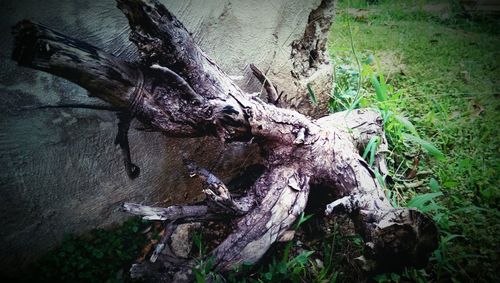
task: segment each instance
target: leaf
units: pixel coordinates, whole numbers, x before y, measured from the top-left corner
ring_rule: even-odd
[[[418,137],[409,134],[403,133],[402,132],[402,136],[406,139],[411,141],[421,146],[430,154],[439,160],[444,160],[445,158],[444,154],[437,148],[431,143]]]
[[[382,176],[379,172],[377,168],[376,168],[374,172],[377,180],[380,186],[385,190],[387,189],[385,178],[385,177]]]
[[[399,275],[396,273],[391,273],[390,276],[392,281],[395,282],[399,282],[400,280],[400,275]]]
[[[464,238],[466,237],[460,234],[448,234],[447,236],[441,237],[441,242],[442,244],[446,244],[456,238]]]
[[[459,182],[458,184],[458,181],[453,180],[449,180],[449,181],[444,182],[443,185],[446,188],[454,188],[454,187],[458,186]]]
[[[380,102],[387,100],[387,94],[385,90],[381,85],[379,81],[373,73],[370,78],[370,81],[375,89],[377,100]]]
[[[406,206],[407,207],[417,208],[418,209],[424,212],[425,212],[436,209],[439,207],[433,203],[433,200],[438,197],[443,195],[443,193],[441,192],[437,192],[435,193],[429,193],[418,195],[414,197],[410,200]],[[428,202],[431,202],[430,206],[429,206]]]
[[[375,155],[378,147],[379,141],[379,140],[378,136],[375,136],[375,143],[373,143],[372,148],[370,151],[370,156],[369,163],[370,167],[371,165],[372,167],[375,160]]]
[[[373,281],[374,280],[377,282],[388,282],[389,280],[389,279],[386,274],[378,274],[373,277]]]
[[[98,250],[94,252],[94,256],[98,259],[104,258],[103,257],[104,255],[102,251]]]
[[[288,269],[286,263],[284,262],[279,262],[276,266],[277,271],[282,274],[286,274]]]
[[[365,60],[363,63],[368,65],[372,63],[375,59],[374,55],[372,54],[370,54]]]
[[[370,158],[368,162],[370,166],[372,166],[374,162],[375,158],[375,156],[380,139],[378,136],[373,136],[369,141],[365,148],[362,158],[366,160],[366,158],[370,153]]]
[[[264,274],[264,278],[268,280],[269,282],[271,280],[273,276],[272,277],[272,273],[268,272]]]
[[[390,117],[391,117],[395,114],[393,112],[387,109],[387,107],[386,106],[384,110],[384,108],[379,109],[382,117],[383,119],[383,125],[387,125],[386,124]]]
[[[312,104],[316,106],[318,104],[317,101],[316,97],[313,90],[312,89],[311,84],[309,83],[307,83],[307,87],[308,93],[310,97]]]
[[[313,214],[305,215],[304,212],[302,212],[295,228],[296,229],[298,229],[300,226],[301,225],[308,220],[313,216]]]
[[[401,115],[393,115],[394,118],[399,122],[407,129],[413,134],[417,137],[418,137],[418,134],[414,125],[405,117]]]
[[[288,268],[291,268],[297,266],[297,265],[302,266],[306,263],[307,263],[308,259],[314,252],[315,251],[305,251],[300,254],[287,263]]]
[[[440,186],[436,179],[435,178],[431,178],[429,181],[429,186],[433,193],[434,192],[439,192],[440,190]]]
[[[348,115],[353,110],[358,107],[359,102],[360,102],[363,97],[363,95],[360,96],[351,103],[351,105],[350,105],[346,115]]]
[[[365,148],[364,152],[362,156],[363,159],[367,159],[366,158],[368,154],[372,148],[374,143],[376,142],[378,137],[376,136],[372,136],[372,137],[369,141]]]
[[[137,233],[139,229],[140,228],[136,225],[134,225],[131,230],[133,231],[131,232]]]

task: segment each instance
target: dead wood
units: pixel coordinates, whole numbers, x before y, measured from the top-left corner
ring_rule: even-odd
[[[125,164],[130,177],[137,177],[138,171],[131,162],[126,135],[130,119],[136,118],[147,128],[175,137],[216,136],[225,143],[240,141],[257,144],[262,149],[265,171],[241,198],[233,196],[222,181],[204,169],[188,163],[188,172],[199,177],[206,183],[207,202],[199,205],[155,208],[133,204],[124,204],[124,210],[148,219],[161,220],[174,226],[181,222],[232,219],[234,231],[208,255],[214,257],[214,269],[224,272],[246,263],[256,263],[273,243],[284,236],[305,207],[310,188],[316,186],[331,188],[339,198],[326,208],[326,213],[347,213],[354,221],[357,230],[365,239],[367,246],[366,259],[379,269],[394,269],[409,265],[423,266],[437,245],[437,230],[435,224],[425,215],[415,210],[392,207],[372,169],[358,154],[375,134],[384,142],[377,156],[377,168],[382,175],[387,174],[384,156],[387,145],[378,113],[370,110],[355,110],[349,113],[338,113],[315,121],[295,111],[274,106],[278,99],[276,88],[263,74],[255,71],[267,90],[271,103],[267,103],[254,96],[244,93],[196,44],[182,24],[162,5],[154,0],[118,0],[118,6],[128,18],[132,31],[130,38],[140,51],[142,61],[134,63],[126,62],[85,43],[61,34],[41,25],[24,20],[14,27],[15,48],[12,56],[20,65],[44,71],[67,79],[87,89],[90,93],[122,111],[121,129],[116,141],[124,150]],[[331,20],[332,12],[323,10],[331,6],[329,1],[323,0],[319,10],[315,10],[303,41],[294,43],[308,50],[310,67],[316,67],[324,56],[325,42],[314,40],[316,15],[322,20]],[[134,276],[144,276],[148,273],[160,272],[154,278],[165,280],[165,266],[187,270],[190,264],[182,265],[156,252],[155,264],[164,266],[158,269],[144,264],[133,269]]]

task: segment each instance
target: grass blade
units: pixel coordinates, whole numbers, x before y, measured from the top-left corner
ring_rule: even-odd
[[[418,137],[409,134],[403,133],[402,134],[402,135],[405,139],[413,142],[421,146],[430,154],[439,160],[444,160],[445,158],[444,154],[436,147],[431,143]]]
[[[362,156],[363,159],[367,159],[366,158],[370,152],[374,144],[377,140],[378,137],[377,136],[373,136],[369,141],[365,148],[364,152]]]
[[[417,137],[418,137],[418,134],[414,125],[405,117],[401,115],[394,115],[393,117],[407,129],[414,135]]]
[[[316,97],[313,90],[312,89],[311,84],[309,83],[306,84],[309,96],[311,100],[311,103],[316,106],[318,104],[317,101]]]
[[[381,85],[379,81],[373,73],[370,78],[370,81],[375,89],[377,100],[380,102],[386,101],[387,99],[387,94],[385,90]]]
[[[407,207],[416,208],[423,212],[427,212],[431,210],[436,210],[440,208],[440,206],[436,205],[434,201],[434,199],[438,197],[443,195],[443,193],[441,192],[438,192],[434,193],[429,193],[418,195],[414,197],[408,202]]]

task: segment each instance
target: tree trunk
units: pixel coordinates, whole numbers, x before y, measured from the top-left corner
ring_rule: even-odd
[[[310,188],[320,186],[334,189],[339,199],[327,206],[326,213],[348,213],[354,221],[357,230],[366,240],[368,251],[365,256],[379,268],[388,269],[409,265],[422,266],[437,244],[437,231],[433,222],[425,215],[415,210],[392,207],[369,165],[359,156],[359,149],[364,147],[373,135],[383,136],[381,119],[376,112],[369,110],[356,110],[349,113],[340,113],[315,120],[285,107],[288,101],[285,96],[280,96],[280,84],[254,66],[252,71],[267,90],[268,102],[255,95],[246,93],[201,50],[181,22],[156,0],[118,0],[118,6],[128,18],[132,31],[130,39],[136,44],[140,54],[140,61],[136,63],[125,62],[81,41],[67,37],[41,25],[26,21],[21,22],[14,28],[15,42],[13,58],[21,65],[58,75],[82,86],[99,98],[115,107],[126,117],[136,117],[148,130],[160,132],[171,137],[189,137],[216,136],[224,143],[239,142],[256,144],[262,152],[265,171],[242,197],[233,196],[222,182],[211,173],[190,163],[186,164],[190,174],[201,178],[206,183],[204,191],[207,197],[205,204],[185,207],[155,208],[130,204],[124,206],[125,210],[153,219],[163,220],[175,225],[183,221],[210,220],[230,217],[234,222],[234,231],[209,254],[215,258],[215,269],[224,272],[245,263],[256,263],[273,243],[282,237],[305,208]],[[323,0],[319,8],[312,13],[303,41],[293,42],[291,58],[297,58],[292,80],[297,87],[325,64],[326,34],[333,14],[333,1]],[[124,150],[126,167],[133,168],[127,153],[126,126],[117,140]],[[134,275],[142,275],[155,269],[147,265],[133,268]],[[382,174],[386,173],[383,153],[379,153],[377,167]],[[170,260],[161,254],[154,264],[164,264]],[[164,273],[158,273],[156,279],[169,280]],[[131,169],[129,175],[136,177]]]

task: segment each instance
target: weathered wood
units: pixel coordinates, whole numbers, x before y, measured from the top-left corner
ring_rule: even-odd
[[[437,245],[437,231],[433,222],[419,211],[393,208],[387,198],[373,171],[358,153],[375,134],[385,141],[380,118],[374,111],[356,110],[349,114],[344,113],[317,120],[313,120],[294,111],[276,107],[242,91],[220,68],[201,51],[182,24],[162,5],[154,0],[118,0],[118,6],[127,16],[132,29],[131,39],[140,50],[142,61],[136,64],[123,62],[95,48],[30,22],[22,22],[15,28],[16,42],[13,58],[23,65],[65,77],[94,92],[101,88],[98,97],[114,105],[126,109],[147,127],[170,136],[185,137],[212,135],[219,137],[223,142],[242,141],[256,143],[262,150],[266,170],[247,192],[243,203],[232,197],[223,183],[208,171],[192,166],[189,171],[206,179],[208,197],[223,210],[217,211],[208,206],[171,207],[163,209],[127,204],[124,209],[150,219],[171,220],[205,218],[220,214],[233,215],[236,229],[209,255],[214,256],[214,268],[220,271],[227,271],[244,263],[256,263],[274,242],[283,237],[305,207],[310,187],[317,185],[334,189],[340,199],[327,207],[327,213],[346,212],[353,218],[357,230],[364,238],[370,251],[366,255],[378,268],[397,268],[410,264],[422,264]],[[378,152],[378,170],[386,175],[384,152]],[[307,34],[316,31],[324,32],[324,23],[315,29],[313,17]],[[316,42],[317,52],[324,52],[324,42]],[[323,9],[334,4],[324,0]],[[303,45],[310,52],[312,47]],[[388,261],[387,256],[395,260]]]
[[[278,91],[276,87],[272,83],[268,77],[260,70],[254,65],[250,63],[250,67],[254,75],[263,85],[263,86],[266,90],[268,99],[268,103],[272,104],[277,105],[280,97],[280,95],[278,95]]]
[[[234,200],[225,184],[218,178],[207,170],[197,166],[191,162],[187,162],[187,166],[190,176],[193,177],[197,176],[205,182],[205,187],[203,190],[207,197],[208,206],[210,211],[217,214],[227,214],[235,216],[240,216],[246,214],[254,204],[254,198],[250,195]]]
[[[299,40],[292,42],[293,50],[291,55],[294,67],[293,75],[298,78],[308,76],[326,61],[328,61],[327,47],[328,35],[334,14],[335,1],[329,0],[322,0],[319,6],[311,12],[308,19],[308,23],[304,32],[304,36]]]
[[[379,137],[380,141],[375,158],[375,166],[383,178],[388,177],[388,169],[386,163],[385,156],[388,152],[388,143],[383,130],[383,120],[378,111],[367,109],[356,109],[352,111],[338,112],[316,120],[325,127],[334,127],[343,132],[352,139],[351,141],[359,152],[364,152],[366,146],[374,136]]]
[[[115,139],[115,145],[119,145],[121,149],[124,160],[124,164],[126,172],[130,179],[134,179],[138,177],[140,173],[140,168],[132,162],[129,145],[128,138],[128,133],[130,126],[130,124],[133,118],[128,112],[119,112],[117,115],[119,120],[118,125],[118,132]]]
[[[136,215],[142,216],[143,219],[148,220],[159,220],[163,221],[165,220],[174,221],[180,219],[184,219],[188,218],[193,219],[201,219],[204,217],[209,217],[209,208],[205,205],[177,206],[171,206],[167,208],[145,206],[143,205],[132,203],[124,203],[122,207],[124,211]]]
[[[13,29],[15,43],[12,58],[17,61],[20,65],[48,72],[69,80],[77,84],[82,85],[92,94],[117,107],[128,107],[128,97],[132,92],[137,83],[139,75],[136,69],[129,64],[114,57],[86,43],[66,36],[40,25],[36,25],[28,21],[21,21]]]

